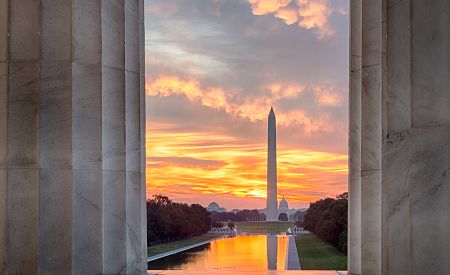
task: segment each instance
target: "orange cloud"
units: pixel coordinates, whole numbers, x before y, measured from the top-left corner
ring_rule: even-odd
[[[226,163],[222,161],[214,160],[201,159],[190,157],[181,157],[177,156],[167,157],[156,157],[152,156],[147,158],[147,162],[156,167],[162,167],[174,165],[182,167],[201,168],[208,170],[213,170],[225,165]]]
[[[261,15],[270,14],[275,12],[282,8],[286,7],[290,4],[291,0],[249,0],[247,1],[251,4],[252,12],[255,15]]]
[[[277,10],[274,15],[275,17],[280,19],[283,20],[286,25],[291,25],[297,22],[298,20],[297,10],[290,8],[281,8]]]
[[[277,18],[281,19],[286,25],[291,25],[298,22],[298,26],[307,29],[311,29],[315,30],[319,39],[322,39],[334,35],[335,31],[329,24],[328,20],[333,11],[329,3],[329,0],[297,0],[294,2],[290,0],[248,0],[248,2],[251,6],[253,15],[263,15],[272,14]],[[336,10],[339,14],[343,14],[342,7]]]
[[[215,87],[203,87],[200,82],[194,79],[185,80],[172,76],[163,76],[147,83],[146,87],[147,95],[165,97],[175,95],[183,95],[190,101],[199,103],[204,106],[218,110],[223,110],[233,117],[248,120],[252,122],[261,121],[265,121],[267,117],[267,110],[272,106],[277,106],[279,100],[283,99],[296,98],[307,89],[305,86],[294,84],[287,84],[275,83],[267,86],[263,95],[240,98],[238,91],[226,91],[221,88]],[[334,129],[334,123],[325,115],[320,115],[310,116],[302,110],[288,111],[279,110],[277,113],[277,124],[285,126],[300,125],[307,136],[319,131],[327,133]],[[321,106],[333,106],[341,104],[342,100],[335,91],[328,87],[316,86],[314,87],[309,87],[314,93],[317,103]]]
[[[174,95],[185,95],[190,101],[199,102],[203,105],[209,107],[216,109],[222,109],[227,110],[227,106],[229,105],[226,92],[219,88],[209,88],[203,89],[198,81],[193,79],[187,80],[179,79],[178,77],[168,76],[163,76],[148,84],[146,87],[147,94],[151,96],[160,96],[164,97]]]
[[[266,87],[266,88],[275,99],[290,98],[295,98],[305,90],[305,86],[295,85],[288,85],[280,83],[275,83],[273,84]]]
[[[332,124],[327,116],[317,116],[313,118],[307,115],[301,110],[296,110],[298,111],[293,111],[285,113],[277,114],[277,123],[282,123],[280,124],[288,126],[297,125],[301,125],[303,132],[305,136],[309,136],[317,132],[327,133],[331,133],[336,128]]]
[[[328,0],[297,0],[297,4],[299,8],[298,12],[300,16],[299,25],[300,26],[306,29],[316,29],[319,38],[323,38],[328,37],[334,35],[335,31],[329,26],[328,19],[332,12],[331,8],[329,4]]]
[[[318,86],[313,89],[317,103],[322,106],[338,106],[342,104],[344,100],[343,96],[334,90],[324,86]]]

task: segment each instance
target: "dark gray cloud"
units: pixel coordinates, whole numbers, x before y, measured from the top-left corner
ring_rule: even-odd
[[[300,83],[347,83],[347,72],[344,68],[348,68],[348,16],[336,13],[330,17],[330,23],[336,31],[332,37],[319,40],[313,31],[301,28],[296,25],[287,26],[282,22],[271,15],[257,16],[252,14],[249,4],[245,1],[228,1],[194,0],[185,1],[153,0],[147,1],[147,5],[158,6],[176,5],[177,11],[168,17],[149,12],[146,18],[147,26],[147,54],[149,61],[148,73],[151,77],[170,72],[180,75],[186,74],[193,75],[201,79],[203,83],[225,87],[237,86],[242,87],[249,93],[256,93],[264,84],[276,81]],[[209,11],[219,3],[220,16],[216,16]],[[340,0],[335,0],[331,2],[348,2]]]

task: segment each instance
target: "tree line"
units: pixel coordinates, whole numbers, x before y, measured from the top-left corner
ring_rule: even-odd
[[[251,210],[245,209],[247,210],[240,210],[236,212],[221,212],[211,211],[211,217],[213,222],[225,222],[230,221],[234,222],[249,221],[266,221],[266,215],[260,212],[256,209]],[[288,221],[290,217],[290,219],[295,222],[301,222],[303,218],[304,212],[299,210],[295,213],[288,216],[288,215],[284,213],[280,213],[278,219],[280,221]]]
[[[205,208],[198,204],[189,205],[184,203],[178,203],[174,202],[165,196],[159,195],[154,195],[153,198],[147,201],[147,239],[148,245],[152,244],[165,242],[196,236],[206,233],[211,229],[211,218],[210,214]]]
[[[303,218],[302,226],[307,230],[312,232],[321,239],[335,247],[343,253],[347,253],[347,231],[348,209],[348,193],[346,192],[336,197],[336,199],[328,198],[320,200],[310,204],[310,206]]]
[[[212,211],[211,213],[211,217],[213,222],[225,222],[230,221],[234,222],[247,221],[264,221],[266,220],[266,216],[258,211],[257,209],[251,210],[249,210],[245,209],[247,210],[242,210],[235,212],[237,213],[231,212],[220,212]]]

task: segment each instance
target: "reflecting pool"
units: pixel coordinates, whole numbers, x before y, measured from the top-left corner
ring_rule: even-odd
[[[285,270],[287,249],[288,249],[288,236],[280,235],[239,235],[235,237],[216,240],[208,244],[185,251],[153,261],[148,263],[148,269],[153,270],[172,270],[176,269],[183,270],[280,270]]]

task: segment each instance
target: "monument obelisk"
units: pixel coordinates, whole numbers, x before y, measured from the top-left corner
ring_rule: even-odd
[[[267,170],[267,190],[266,213],[266,221],[277,221],[278,219],[277,189],[277,171],[276,148],[276,119],[275,114],[272,107],[268,117],[268,147]]]

